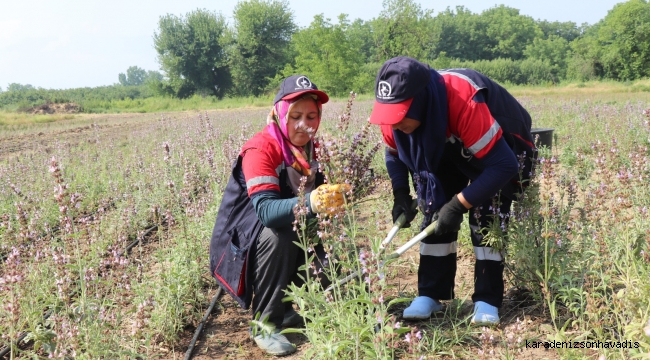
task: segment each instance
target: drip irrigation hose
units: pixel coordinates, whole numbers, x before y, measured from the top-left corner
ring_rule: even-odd
[[[0,350],[0,358],[2,358],[7,355],[10,351],[11,350],[11,346],[7,346]],[[25,339],[28,334],[28,332],[24,332],[17,338],[16,343],[15,341],[16,346],[20,347],[20,342],[21,342]],[[52,309],[44,315],[44,321],[47,320],[52,313]]]
[[[159,225],[153,225],[145,230],[140,236],[136,236],[136,239],[128,245],[124,251],[128,253],[133,247],[139,243],[141,239],[142,239],[152,231],[157,229]]]
[[[50,231],[38,236],[34,239],[28,242],[24,245],[29,245],[34,242],[43,238],[49,234],[54,234],[60,230],[60,226],[54,226]],[[98,209],[87,215],[81,216],[72,220],[76,222],[81,219],[86,218],[95,218],[93,217],[101,211]],[[8,257],[10,253],[5,253],[0,256],[0,261],[5,262]],[[111,208],[115,207],[115,203],[111,201],[105,208],[104,206],[104,211]]]
[[[0,352],[0,358],[2,358],[10,352],[11,346],[10,344],[9,346],[7,346],[3,349]],[[19,343],[24,340],[24,339],[27,335],[27,333],[25,331],[16,341],[16,345],[17,347]]]
[[[211,313],[218,299],[222,292],[222,288],[220,286],[216,294],[212,300],[210,305],[196,330],[194,335],[190,343],[184,359],[189,360],[192,358],[192,354],[195,346],[196,341],[197,341],[199,336],[203,329],[204,325]]]
[[[211,312],[218,298],[221,294],[223,288],[219,288],[209,307],[208,311],[204,317],[191,343],[185,358],[190,359],[195,343],[202,328],[204,323]],[[135,237],[137,238],[126,247],[125,252],[128,254],[132,248],[136,245],[147,235],[158,228],[158,225],[154,225],[144,230],[142,235]],[[0,358],[2,358],[8,354],[11,349],[11,345],[5,347],[0,350]],[[25,332],[20,335],[16,341],[16,345],[23,341],[29,332]],[[4,262],[8,258],[8,254],[0,254],[0,262]],[[101,210],[96,210],[88,215],[81,217],[94,217]],[[44,320],[47,320],[52,313],[52,309],[44,316]],[[56,227],[50,230],[50,234],[58,231],[60,227]],[[115,202],[111,202],[106,208],[111,208],[115,206]],[[47,232],[45,235],[41,235],[39,239],[47,235]],[[165,221],[161,225],[166,223]]]
[[[135,240],[127,246],[125,252],[128,253],[136,245],[147,235],[158,228],[158,225],[153,225],[145,230],[141,236],[137,236]],[[11,346],[5,346],[0,352],[0,358],[2,358],[8,354],[11,350]],[[17,345],[22,341],[23,341],[28,334],[28,332],[23,332],[17,339],[15,343]],[[210,311],[215,304],[217,297],[221,294],[221,289],[220,287],[217,293],[210,306]],[[52,313],[51,309],[44,317],[44,320],[47,320]],[[193,338],[193,342],[197,341]],[[5,261],[4,257],[2,260]]]

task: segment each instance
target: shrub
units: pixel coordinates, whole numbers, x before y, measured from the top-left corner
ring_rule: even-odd
[[[493,60],[465,61],[440,59],[435,61],[442,65],[447,65],[451,68],[470,68],[478,71],[498,82],[504,84],[524,85],[523,84],[537,85],[557,82],[553,67],[549,64],[540,60],[531,59],[519,60],[513,60],[500,58]]]

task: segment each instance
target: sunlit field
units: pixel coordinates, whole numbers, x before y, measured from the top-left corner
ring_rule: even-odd
[[[498,223],[487,237],[507,251],[507,290],[500,325],[490,328],[470,326],[473,256],[467,225],[461,230],[456,300],[444,302],[445,311],[424,322],[402,321],[401,312],[417,293],[417,248],[384,264],[384,257],[417,234],[417,225],[401,231],[383,255],[378,248],[390,228],[392,198],[378,128],[365,125],[372,103],[368,98],[326,103],[320,135],[327,177],[332,183],[347,181],[356,185],[344,214],[332,219],[320,219],[318,234],[302,233],[302,246],[307,250],[317,241],[323,242],[338,266],[315,276],[344,276],[355,270],[363,274],[361,280],[336,287],[327,294],[313,279],[288,293],[309,321],[290,338],[298,344],[298,353],[290,358],[330,359],[537,358],[629,358],[650,356],[650,93],[644,91],[595,91],[587,84],[565,88],[512,88],[512,92],[531,113],[534,128],[554,128],[553,147],[540,147],[534,180],[510,214],[494,214],[497,219],[509,218],[506,242]],[[195,330],[218,288],[208,269],[208,247],[216,213],[232,164],[243,142],[264,126],[268,107],[141,114],[52,116],[31,121],[4,113],[0,127],[0,351],[8,358],[183,359]],[[209,318],[192,357],[242,359],[264,356],[246,334],[252,317],[224,295]]]

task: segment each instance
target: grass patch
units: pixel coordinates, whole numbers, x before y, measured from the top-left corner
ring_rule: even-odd
[[[22,113],[12,112],[0,112],[0,127],[5,126],[10,126],[32,124],[41,124],[74,119],[78,116],[77,115],[71,114],[61,114],[35,115]]]
[[[602,94],[622,93],[624,94],[642,92],[650,92],[650,79],[643,79],[641,80],[623,82],[609,81],[568,82],[564,82],[557,85],[547,85],[531,86],[511,85],[505,87],[515,96],[540,96],[544,95],[575,96]]]

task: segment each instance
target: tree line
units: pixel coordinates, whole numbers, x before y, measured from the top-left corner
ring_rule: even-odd
[[[413,0],[384,0],[382,10],[376,18],[366,21],[359,19],[351,20],[344,13],[334,20],[316,14],[308,27],[298,28],[287,0],[242,0],[234,8],[231,25],[221,13],[200,8],[184,15],[167,14],[161,17],[153,36],[154,46],[162,72],[145,70],[134,66],[118,76],[119,84],[125,87],[147,87],[140,93],[185,98],[195,95],[223,97],[258,96],[274,92],[282,78],[295,73],[306,73],[321,88],[334,95],[343,95],[351,91],[362,93],[371,92],[377,71],[385,60],[395,56],[406,55],[430,64],[435,68],[471,67],[503,83],[518,84],[554,84],[563,81],[584,81],[597,79],[632,80],[647,77],[650,72],[650,4],[645,0],[631,0],[615,5],[602,20],[593,25],[541,20],[520,14],[518,9],[502,5],[496,6],[476,14],[461,6],[446,9],[434,15],[433,9],[425,9]],[[11,84],[6,92],[0,94],[0,107],[4,96],[19,84]]]
[[[394,56],[407,55],[428,63],[436,68],[457,67],[472,67],[504,83],[525,84],[557,83],[564,80],[583,81],[597,79],[630,80],[647,77],[650,70],[650,6],[646,0],[631,0],[615,5],[604,19],[593,25],[537,20],[522,14],[515,8],[499,5],[479,13],[473,13],[464,7],[448,8],[434,16],[433,9],[424,9],[412,0],[385,0],[380,16],[368,21],[358,20],[350,21],[344,13],[334,21],[317,14],[308,27],[298,29],[286,0],[249,0],[238,2],[233,13],[233,24],[228,25],[222,14],[199,9],[184,16],[167,15],[161,18],[154,36],[154,45],[166,77],[158,84],[160,91],[180,97],[198,93],[208,93],[218,96],[257,96],[272,90],[282,77],[296,73],[306,73],[320,86],[337,96],[351,91],[370,92],[378,69],[385,60]]]

